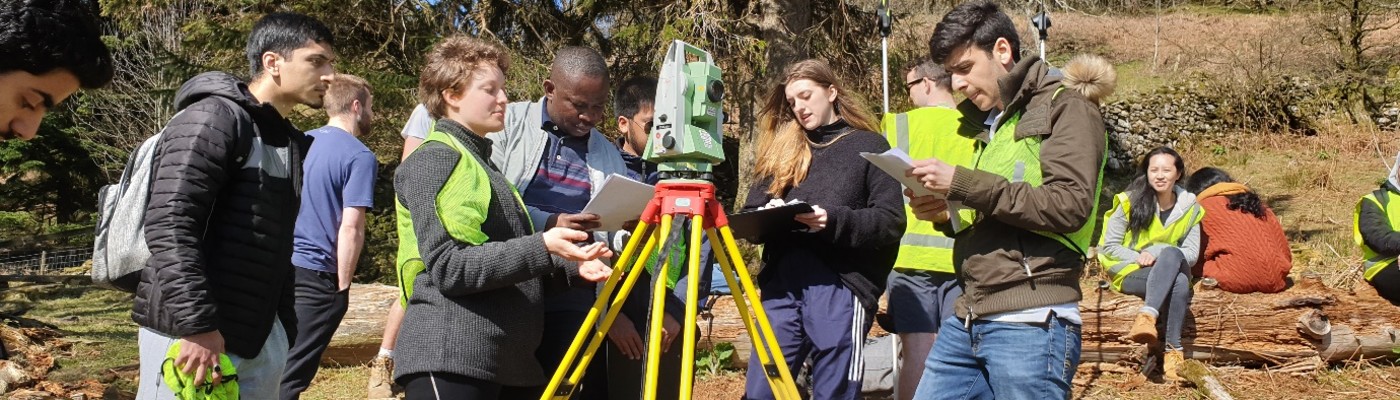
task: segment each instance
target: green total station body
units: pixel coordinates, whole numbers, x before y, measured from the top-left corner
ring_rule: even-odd
[[[664,178],[697,179],[712,180],[712,165],[725,161],[721,124],[725,121],[721,103],[725,92],[720,70],[709,53],[677,39],[669,47],[663,65],[655,101],[654,125],[643,156],[646,160],[657,163]]]

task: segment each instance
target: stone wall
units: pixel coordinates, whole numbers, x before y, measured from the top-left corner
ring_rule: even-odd
[[[1242,127],[1258,129],[1282,129],[1305,134],[1316,134],[1316,122],[1346,117],[1330,100],[1325,89],[1306,79],[1291,76],[1258,88],[1259,93],[1243,96],[1228,96],[1229,89],[1194,84],[1169,86],[1152,93],[1122,96],[1102,108],[1110,138],[1108,169],[1112,171],[1132,170],[1136,158],[1160,146],[1177,146],[1183,139],[1198,139],[1221,135]],[[1380,107],[1373,112],[1372,118],[1380,130],[1400,131],[1400,103]]]
[[[1163,145],[1174,146],[1182,139],[1220,133],[1224,126],[1218,115],[1218,107],[1214,100],[1209,99],[1202,95],[1194,88],[1186,86],[1171,86],[1154,93],[1137,95],[1110,103],[1102,108],[1109,135],[1109,152],[1108,169],[1120,171],[1131,170],[1137,157]]]
[[[1375,121],[1378,127],[1382,130],[1392,130],[1390,131],[1400,130],[1400,104],[1395,104],[1389,107],[1382,108],[1381,113],[1375,116]]]

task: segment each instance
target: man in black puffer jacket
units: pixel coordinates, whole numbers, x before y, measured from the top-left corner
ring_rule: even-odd
[[[288,348],[288,327],[294,326],[291,258],[302,162],[309,142],[285,117],[297,103],[318,108],[333,72],[332,34],[322,23],[301,14],[270,14],[255,24],[246,49],[254,78],[249,85],[223,72],[204,73],[190,80],[177,92],[176,105],[181,112],[168,123],[156,157],[144,230],[152,255],[142,273],[131,318],[141,326],[139,336],[141,364],[138,399],[173,398],[173,391],[161,380],[161,364],[170,361],[200,382],[207,376],[217,379],[220,355],[226,353],[235,368],[242,398],[276,399]],[[167,361],[168,348],[178,342],[178,356]]]

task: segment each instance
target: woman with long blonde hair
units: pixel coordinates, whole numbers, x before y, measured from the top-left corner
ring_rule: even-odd
[[[875,132],[878,123],[854,93],[848,92],[827,63],[814,59],[793,64],[772,91],[761,114],[755,170],[757,180],[750,188],[744,209],[755,209],[798,201],[809,203],[815,211],[794,218],[807,227],[800,231],[771,233],[759,239],[764,245],[764,266],[758,278],[763,304],[790,369],[811,358],[812,399],[857,399],[860,395],[862,372],[860,348],[873,320],[877,302],[896,257],[905,222],[899,183],[858,156],[862,152],[880,153],[890,149],[885,139]],[[747,399],[773,399],[757,357],[751,357],[746,394]]]

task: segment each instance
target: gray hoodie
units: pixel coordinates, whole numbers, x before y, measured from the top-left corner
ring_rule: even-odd
[[[1103,237],[1100,245],[1099,252],[1107,254],[1118,260],[1136,260],[1140,252],[1124,246],[1124,239],[1127,229],[1129,216],[1119,207],[1114,209],[1105,223]],[[1187,265],[1195,265],[1201,252],[1200,243],[1200,224],[1192,226],[1181,242],[1174,246],[1167,244],[1153,244],[1143,250],[1157,258],[1162,250],[1169,247],[1176,247],[1180,249]],[[1184,217],[1187,212],[1197,203],[1195,195],[1179,186],[1175,186],[1176,202],[1167,220],[1161,222],[1165,225],[1169,225]],[[1154,210],[1159,209],[1155,201],[1152,205]]]

